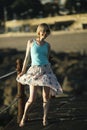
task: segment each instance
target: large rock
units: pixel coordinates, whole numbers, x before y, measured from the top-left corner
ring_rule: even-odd
[[[62,52],[60,53],[56,53],[52,52],[51,55],[51,59],[50,59],[54,73],[55,73],[58,79],[58,80],[62,86],[63,90],[68,94],[73,94],[80,95],[85,93],[86,95],[87,91],[87,82],[86,78],[87,70],[86,65],[87,67],[87,55],[82,54],[78,53],[66,53]],[[16,75],[17,74],[10,76],[9,77],[2,80],[1,79],[0,94],[0,101],[2,101],[1,104],[8,106],[11,104],[15,97],[17,93]],[[2,59],[2,61],[0,65],[0,70],[1,74],[5,74],[16,69],[16,59],[21,58],[23,59],[24,57],[25,52],[19,52],[15,50],[8,49],[6,50],[1,51],[0,56]],[[14,114],[16,114],[17,110],[17,106],[11,106],[9,113]],[[41,95],[40,91],[39,92]]]

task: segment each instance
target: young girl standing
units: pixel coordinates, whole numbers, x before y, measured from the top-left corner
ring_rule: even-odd
[[[45,40],[49,35],[50,34],[50,30],[49,26],[45,23],[41,23],[43,24],[38,25],[37,30],[37,36],[39,36],[35,39],[31,40],[28,41],[27,45],[25,58],[23,64],[22,70],[20,74],[18,75],[17,80],[20,83],[25,85],[25,84],[29,85],[30,92],[29,97],[25,105],[24,113],[19,125],[20,127],[24,126],[26,118],[26,116],[28,109],[30,109],[34,101],[35,101],[38,88],[38,87],[42,87],[43,105],[43,126],[46,126],[48,124],[47,119],[47,115],[49,106],[49,102],[51,97],[51,94],[56,93],[62,93],[62,89],[58,81],[51,68],[51,65],[49,61],[50,48],[50,44],[46,41]],[[27,71],[27,67],[29,59],[29,54],[31,58],[31,65],[29,69]]]

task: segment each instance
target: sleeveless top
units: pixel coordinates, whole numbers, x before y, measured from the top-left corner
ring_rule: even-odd
[[[48,52],[49,47],[48,43],[45,42],[43,45],[38,45],[36,41],[34,39],[33,44],[31,48],[31,54],[30,52],[31,56],[31,63],[32,67],[34,65],[40,65],[40,66],[49,64],[48,58],[48,54],[49,50]]]

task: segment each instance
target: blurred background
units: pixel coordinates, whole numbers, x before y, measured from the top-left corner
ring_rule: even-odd
[[[36,28],[37,24],[39,24],[41,19],[43,21],[45,20],[50,26],[52,30],[64,30],[68,29],[68,27],[77,22],[79,22],[79,27],[76,28],[81,28],[81,27],[85,29],[87,28],[87,18],[86,20],[87,14],[86,16],[87,8],[87,0],[31,0],[33,1],[27,0],[18,0],[20,1],[14,0],[10,0],[8,1],[4,0],[0,0],[0,33],[11,32],[32,32],[30,31],[34,32]],[[65,16],[68,15],[70,15],[66,17],[62,17],[60,16]],[[82,14],[81,17],[77,14]]]
[[[17,73],[16,72],[16,60],[21,58],[22,60],[24,59],[26,46],[28,40],[36,37],[36,33],[35,32],[37,27],[39,23],[45,22],[50,26],[51,30],[51,34],[47,39],[48,41],[51,45],[51,53],[50,57],[51,57],[50,61],[52,65],[53,70],[57,77],[63,89],[64,93],[63,95],[59,96],[61,100],[67,100],[72,97],[73,97],[74,101],[78,99],[79,98],[82,102],[82,98],[84,100],[81,105],[85,106],[78,112],[74,110],[78,110],[76,108],[72,109],[71,110],[72,106],[70,106],[70,110],[63,112],[63,116],[65,114],[71,114],[74,116],[81,113],[87,117],[87,112],[85,111],[87,108],[87,72],[87,16],[87,0],[25,0],[8,0],[10,1],[4,0],[0,0],[0,129],[4,128],[5,124],[6,126],[10,120],[15,116],[17,116],[17,103],[14,104],[14,100],[15,98],[18,94],[16,78]],[[27,87],[26,85],[25,90],[26,97],[28,97],[29,91],[28,85]],[[76,102],[76,106],[74,104],[74,107],[78,106],[80,110],[80,103]],[[41,93],[39,90],[38,94],[39,94],[38,98],[41,97]],[[81,128],[81,126],[78,129],[76,124],[76,129],[73,130],[77,130]],[[62,127],[61,130],[65,130]],[[84,128],[83,124],[82,128]],[[58,113],[59,114],[62,112]]]

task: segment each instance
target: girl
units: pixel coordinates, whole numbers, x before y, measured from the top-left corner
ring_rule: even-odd
[[[35,39],[31,40],[28,41],[27,45],[25,58],[23,64],[22,70],[20,74],[18,75],[17,80],[20,83],[25,85],[25,84],[29,85],[30,92],[29,97],[25,105],[24,113],[19,125],[20,127],[24,126],[27,112],[31,107],[36,98],[37,91],[38,87],[42,87],[43,103],[43,112],[44,110],[43,117],[43,126],[46,126],[48,124],[47,119],[47,115],[49,106],[49,102],[52,94],[57,93],[62,93],[62,89],[55,76],[51,68],[50,62],[49,62],[50,44],[46,41],[45,40],[49,35],[50,34],[50,30],[49,26],[45,23],[41,23],[43,24],[38,25],[37,30],[37,36],[39,36]],[[29,54],[31,58],[31,67],[26,71],[27,66],[29,59]]]

